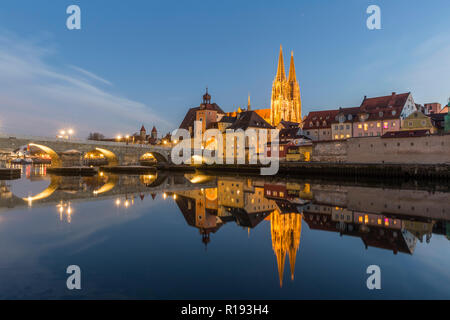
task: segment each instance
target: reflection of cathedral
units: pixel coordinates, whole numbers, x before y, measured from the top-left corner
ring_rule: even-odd
[[[301,214],[295,213],[289,213],[281,214],[277,209],[270,215],[272,244],[273,249],[276,256],[279,276],[280,286],[282,286],[286,254],[288,255],[290,265],[291,279],[292,281],[294,278],[296,256],[300,243],[302,218]]]

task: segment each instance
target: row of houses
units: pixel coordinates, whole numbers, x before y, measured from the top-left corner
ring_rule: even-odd
[[[446,120],[450,125],[449,105],[441,109],[441,105],[437,103],[433,103],[422,105],[416,104],[410,92],[399,94],[393,92],[391,95],[371,98],[364,97],[363,101],[359,107],[342,108],[332,110],[318,111],[311,112],[303,119],[303,133],[308,137],[315,141],[320,141],[341,140],[356,137],[365,137],[382,136],[389,132],[403,131],[408,130],[429,130],[431,134],[448,131],[450,128],[446,128]]]

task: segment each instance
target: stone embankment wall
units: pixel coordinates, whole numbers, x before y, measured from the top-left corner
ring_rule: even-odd
[[[363,138],[353,138],[343,141],[338,141],[318,142],[313,145],[312,162],[357,163],[370,163],[374,164],[378,163],[395,164],[450,164],[450,135],[434,135],[422,137],[396,138],[365,137]]]

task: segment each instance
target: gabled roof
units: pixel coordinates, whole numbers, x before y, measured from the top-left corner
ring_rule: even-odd
[[[234,123],[236,121],[236,117],[230,116],[226,116],[228,115],[224,116],[217,122],[228,123]]]
[[[343,116],[344,118],[344,123],[347,122],[353,122],[356,118],[358,114],[360,111],[360,107],[352,107],[348,108],[340,108],[337,113],[332,122],[332,123],[336,123],[341,122],[339,118],[339,117]]]
[[[335,117],[339,111],[340,110],[327,110],[323,111],[314,111],[310,112],[306,118],[305,117],[303,129],[308,129],[306,130],[315,129],[322,129],[331,128],[331,124],[335,119]]]
[[[281,124],[285,129],[288,128],[299,128],[300,124],[296,122],[287,121],[283,120],[281,120],[279,124]]]
[[[249,128],[260,128],[273,129],[273,127],[254,111],[246,111],[238,114],[236,120],[229,128],[230,129],[235,129],[233,130],[240,129],[245,130]]]
[[[222,109],[215,103],[211,103],[213,104],[207,104],[205,105],[203,104],[197,107],[189,109],[189,110],[186,115],[179,128],[183,128],[184,129],[189,130],[189,127],[193,127],[194,126],[194,122],[196,118],[196,112],[201,109],[211,110],[215,110],[219,113],[224,113]]]
[[[374,111],[378,109],[389,107],[398,108],[403,108],[407,100],[410,95],[410,92],[401,94],[392,93],[391,95],[387,96],[369,98],[365,98],[361,104],[361,111],[369,112]]]

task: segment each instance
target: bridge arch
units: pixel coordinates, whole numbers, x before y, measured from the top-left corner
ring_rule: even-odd
[[[50,156],[51,160],[51,166],[54,167],[60,167],[62,164],[62,162],[60,158],[56,152],[52,149],[46,146],[34,143],[29,143],[28,146],[32,146],[36,147],[45,152]]]
[[[146,152],[139,157],[139,160],[140,164],[144,164],[163,163],[168,162],[167,158],[162,154],[156,151],[148,151],[150,152]]]
[[[61,183],[61,177],[52,175],[51,178],[49,186],[44,190],[38,194],[33,196],[30,196],[22,198],[22,200],[28,202],[30,206],[32,204],[31,203],[35,201],[42,200],[49,197],[50,196],[57,190]]]
[[[83,157],[84,161],[88,163],[94,158],[101,159],[99,158],[104,159],[106,163],[102,163],[101,161],[97,161],[99,165],[107,164],[109,166],[115,166],[119,164],[118,158],[115,153],[109,150],[103,148],[99,148],[97,147],[85,153]],[[96,162],[92,162],[90,163],[94,163]]]

